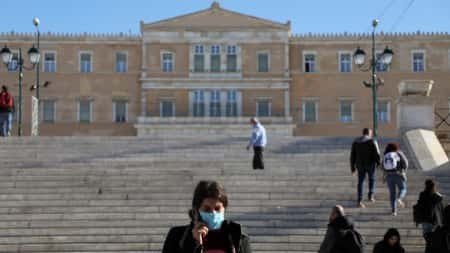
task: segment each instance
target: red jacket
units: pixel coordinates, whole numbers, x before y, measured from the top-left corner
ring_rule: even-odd
[[[0,112],[12,112],[13,110],[14,105],[13,98],[8,92],[1,92],[0,95]]]

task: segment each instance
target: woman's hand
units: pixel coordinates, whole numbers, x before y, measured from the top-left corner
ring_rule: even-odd
[[[192,233],[193,237],[196,241],[198,245],[203,245],[203,239],[208,233],[208,228],[206,224],[200,222],[200,223],[195,224],[194,228],[192,229]]]

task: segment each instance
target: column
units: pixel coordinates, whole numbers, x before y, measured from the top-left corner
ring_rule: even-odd
[[[289,89],[285,89],[287,90],[284,90],[284,109],[285,111],[284,110],[285,117],[289,117],[290,115],[290,98]]]

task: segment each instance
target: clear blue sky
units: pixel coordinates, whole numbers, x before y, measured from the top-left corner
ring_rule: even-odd
[[[450,0],[415,0],[413,4],[401,20],[398,20],[402,13],[412,0],[278,0],[220,0],[220,4],[224,8],[281,22],[292,21],[293,33],[357,32],[370,32],[370,23],[372,18],[381,17],[380,30],[386,31],[403,32],[427,31],[432,32],[439,31],[450,32]],[[34,30],[31,19],[35,16],[39,17],[41,21],[41,31],[64,32],[93,32],[97,33],[108,32],[139,32],[139,21],[151,22],[207,8],[211,5],[212,0],[130,0],[126,1],[110,0],[1,0],[0,32],[29,32]],[[387,11],[383,12],[386,7],[390,7]]]

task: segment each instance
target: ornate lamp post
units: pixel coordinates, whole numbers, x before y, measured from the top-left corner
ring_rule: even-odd
[[[371,72],[371,82],[363,82],[364,86],[372,89],[373,109],[373,132],[375,138],[378,133],[378,116],[377,114],[378,110],[377,95],[377,91],[378,87],[384,84],[382,80],[376,76],[377,70],[376,68],[377,64],[382,63],[388,66],[391,64],[394,54],[392,50],[386,47],[383,52],[378,58],[376,55],[376,51],[375,30],[379,23],[379,21],[375,19],[372,23],[373,30],[372,31],[372,58],[369,63],[368,66],[364,67],[366,60],[366,54],[359,46],[353,56],[355,64],[357,65],[359,69],[365,72]]]
[[[18,63],[13,70],[15,71],[19,70],[19,88],[18,121],[18,135],[21,136],[22,134],[22,95],[23,69],[29,70],[33,70],[35,66],[39,63],[40,59],[40,54],[38,49],[33,45],[28,51],[29,60],[31,64],[31,67],[26,67],[24,64],[24,60],[22,56],[22,50],[23,49],[19,48]],[[5,45],[3,49],[0,51],[0,55],[4,64],[8,67],[12,61],[13,54],[11,52],[9,48]]]
[[[36,67],[36,98],[38,102],[37,104],[38,110],[39,113],[40,101],[40,96],[39,92],[40,86],[40,62],[37,62]],[[36,36],[37,42],[36,40],[37,48],[39,51],[40,49],[40,34],[39,27],[40,21],[38,18],[34,18],[33,20],[33,24],[36,28]],[[37,125],[36,134],[39,135],[39,114],[38,112],[36,116],[37,118]]]

